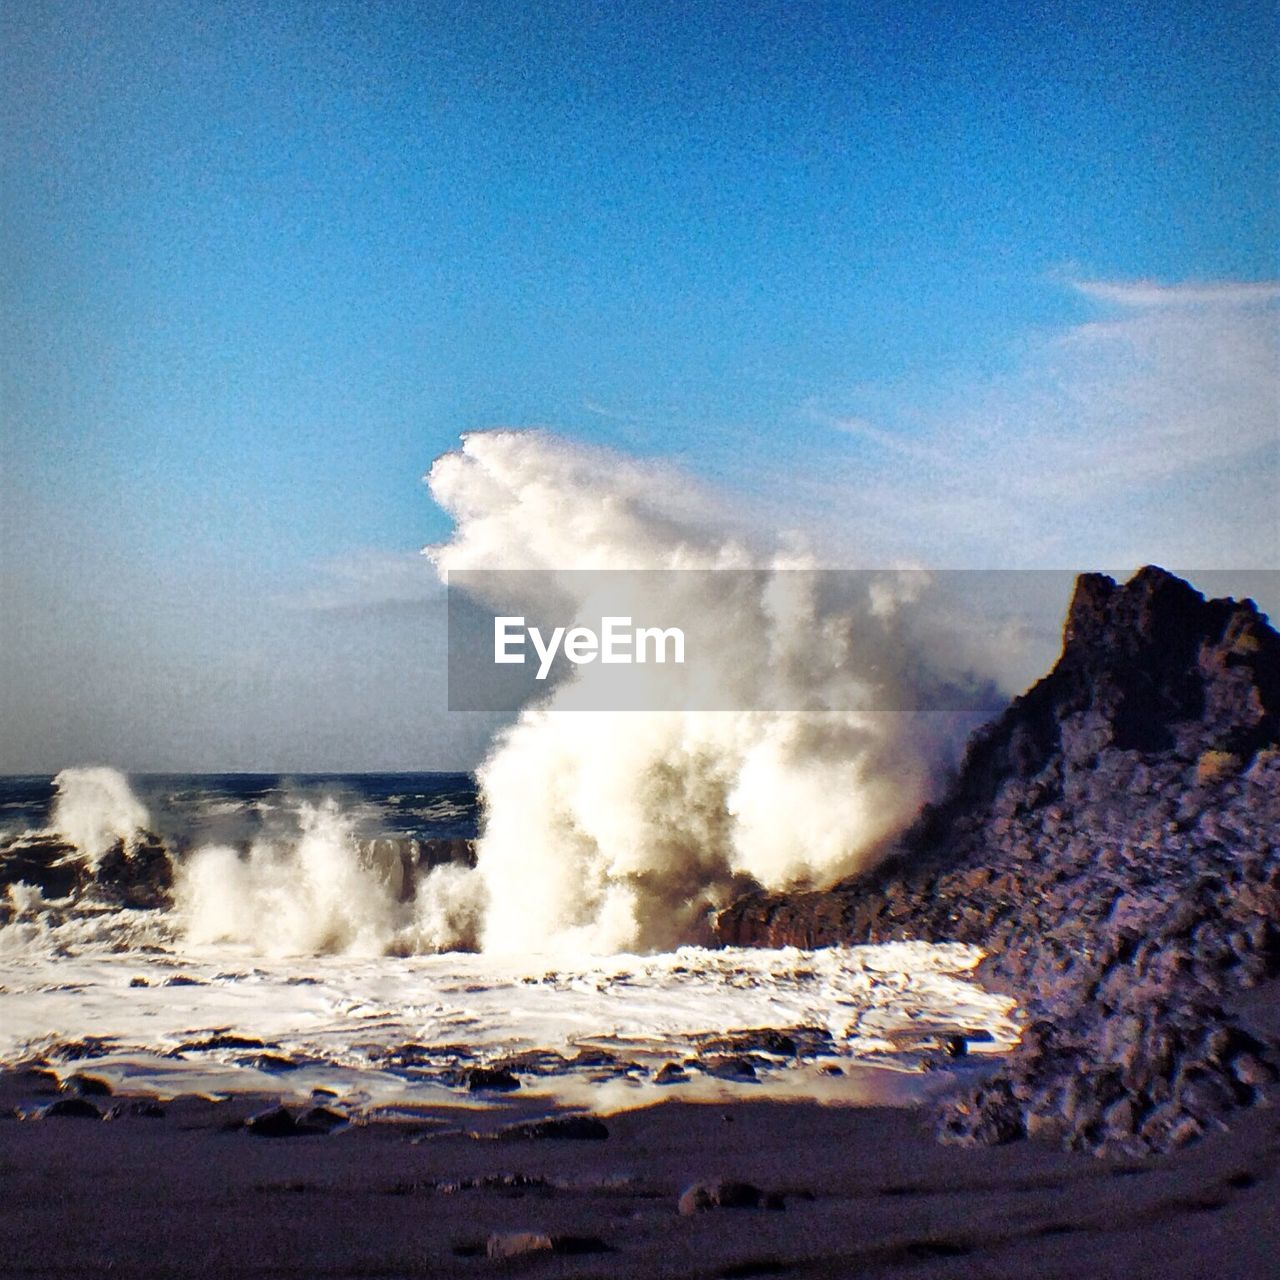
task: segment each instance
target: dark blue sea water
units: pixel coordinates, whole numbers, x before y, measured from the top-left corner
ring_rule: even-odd
[[[333,798],[346,814],[356,814],[359,835],[428,838],[472,838],[477,834],[478,806],[474,776],[465,773],[261,774],[130,774],[128,785],[150,814],[150,826],[175,850],[209,842],[246,842],[300,804]],[[0,839],[43,828],[49,824],[55,793],[55,778],[46,776],[0,776]]]

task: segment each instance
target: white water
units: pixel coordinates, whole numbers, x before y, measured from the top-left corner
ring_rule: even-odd
[[[9,891],[15,919],[0,930],[0,1062],[57,1053],[65,1042],[95,1036],[112,1042],[93,1070],[153,1091],[328,1088],[383,1101],[443,1088],[440,1081],[381,1070],[381,1053],[408,1040],[456,1066],[534,1047],[562,1052],[605,1042],[633,1065],[610,1089],[642,1088],[659,1061],[684,1057],[700,1034],[750,1028],[824,1027],[833,1038],[827,1057],[846,1064],[887,1052],[893,1030],[986,1031],[997,1051],[1015,1038],[1010,1002],[966,981],[976,949],[918,944],[805,952],[711,951],[681,946],[707,938],[712,913],[746,888],[822,884],[867,864],[920,807],[948,744],[918,719],[868,704],[860,663],[883,646],[900,617],[923,610],[918,581],[885,574],[833,611],[779,573],[755,596],[700,599],[703,628],[732,641],[718,677],[728,685],[788,681],[812,712],[571,712],[573,684],[526,710],[498,739],[479,773],[486,817],[474,873],[448,866],[425,876],[412,899],[358,850],[352,818],[333,802],[300,804],[243,852],[214,844],[177,863],[172,913],[64,912],[20,886]],[[454,537],[431,552],[443,575],[454,569],[803,567],[811,558],[749,543],[681,478],[534,433],[474,435],[431,469],[431,492],[456,521]],[[128,846],[150,820],[121,775],[102,768],[61,773],[52,827],[70,839],[91,869],[118,839]],[[280,1077],[244,1065],[244,1051],[173,1050],[220,1029],[256,1039],[303,1066]],[[841,1093],[813,1060],[759,1087]],[[923,679],[946,670],[936,655],[919,655]],[[697,1089],[749,1088],[699,1077]],[[452,952],[479,941],[484,955]]]
[[[833,1042],[820,1056],[740,1085],[698,1075],[680,1089],[699,1097],[737,1092],[864,1101],[865,1081],[828,1074],[821,1067],[890,1060],[894,1032],[987,1031],[995,1038],[986,1048],[1001,1051],[1015,1038],[1010,1001],[983,991],[966,979],[980,953],[963,945],[896,944],[815,952],[685,949],[661,956],[629,956],[551,966],[540,956],[451,955],[367,959],[317,957],[304,961],[266,961],[242,947],[193,948],[162,955],[117,954],[106,948],[101,921],[81,920],[51,930],[35,921],[0,929],[0,971],[4,1016],[0,1023],[0,1061],[12,1063],[46,1053],[57,1062],[61,1045],[92,1036],[112,1041],[105,1056],[67,1062],[62,1071],[84,1070],[132,1089],[158,1093],[280,1090],[305,1096],[315,1087],[329,1087],[350,1102],[467,1100],[442,1082],[441,1068],[491,1061],[524,1049],[548,1049],[569,1056],[586,1046],[608,1047],[633,1067],[602,1090],[582,1070],[526,1079],[524,1092],[603,1104],[640,1100],[664,1089],[650,1080],[658,1064],[684,1058],[700,1034],[748,1028],[809,1026],[828,1030]],[[175,1058],[178,1047],[227,1031],[264,1041],[265,1050],[188,1048]],[[381,1052],[407,1043],[420,1047],[423,1071],[395,1073],[381,1068]],[[281,1055],[303,1065],[285,1074],[268,1074],[245,1063],[258,1051]],[[147,913],[131,913],[137,943],[160,940]],[[115,939],[130,921],[118,917],[111,927]]]
[[[126,778],[119,771],[105,767],[78,767],[62,770],[55,779],[56,796],[49,826],[50,830],[64,837],[77,848],[81,856],[90,868],[96,867],[101,858],[116,843],[122,840],[127,848],[140,832],[151,825],[147,810],[131,791]]]
[[[914,943],[809,952],[685,948],[651,955],[429,954],[433,941],[475,928],[472,873],[446,865],[426,874],[414,901],[401,901],[395,883],[359,856],[352,816],[330,801],[299,804],[294,826],[283,822],[242,854],[231,848],[208,847],[178,861],[173,911],[119,910],[84,899],[49,902],[29,886],[9,885],[10,922],[0,928],[0,1064],[47,1058],[65,1075],[81,1069],[106,1078],[119,1090],[156,1093],[262,1091],[302,1097],[324,1087],[354,1107],[427,1102],[470,1105],[474,1100],[457,1088],[456,1071],[526,1050],[548,1050],[570,1059],[581,1048],[606,1047],[621,1060],[616,1070],[562,1064],[550,1074],[529,1076],[520,1095],[609,1109],[672,1094],[702,1099],[745,1093],[851,1102],[908,1100],[917,1090],[900,1076],[921,1061],[893,1041],[895,1035],[987,1034],[978,1051],[1000,1052],[1016,1037],[1010,1001],[980,990],[967,975],[981,954],[971,947]],[[675,1087],[653,1080],[660,1065],[698,1055],[698,1039],[712,1032],[817,1027],[831,1038],[808,1048],[800,1061],[777,1059],[753,1082],[725,1081],[695,1069]],[[117,812],[133,812],[126,779],[118,775],[99,791]],[[200,1042],[221,1033],[262,1041],[261,1048],[201,1046]],[[412,1069],[388,1068],[385,1052],[408,1043],[414,1045]],[[274,1074],[253,1064],[258,1052],[285,1059],[296,1069]],[[892,1064],[894,1084],[870,1083],[866,1063]],[[85,1061],[75,1042],[106,1042]]]
[[[478,927],[475,906],[467,874],[457,867],[440,867],[419,882],[415,899],[401,902],[398,883],[359,856],[354,819],[331,800],[297,805],[295,826],[255,840],[244,857],[232,847],[207,846],[179,862],[175,879],[175,911],[188,943],[238,942],[262,956],[329,954],[364,956],[418,954],[471,945]]]
[[[660,949],[709,939],[710,916],[745,888],[823,885],[865,866],[918,810],[950,745],[925,718],[889,710],[874,664],[907,614],[924,615],[921,575],[880,574],[857,596],[834,605],[814,598],[801,575],[776,572],[754,594],[743,596],[740,575],[717,597],[696,574],[697,597],[679,610],[721,649],[722,661],[712,678],[730,695],[786,686],[790,704],[813,708],[803,713],[579,711],[583,683],[605,677],[603,667],[585,667],[501,734],[479,773],[486,813],[475,877],[484,912],[480,938],[486,951],[548,950],[571,954]],[[466,436],[462,450],[438,459],[428,477],[432,495],[456,522],[452,539],[428,551],[443,577],[456,570],[546,571],[570,601],[581,587],[566,571],[816,567],[814,558],[774,545],[755,546],[716,511],[717,503],[678,475],[538,433],[494,432]],[[656,706],[678,706],[683,667],[652,667]],[[510,613],[534,612],[538,602],[520,598],[525,581],[514,572],[500,590]],[[943,645],[914,664],[921,681],[946,674]],[[635,615],[652,619],[654,601],[636,600]]]

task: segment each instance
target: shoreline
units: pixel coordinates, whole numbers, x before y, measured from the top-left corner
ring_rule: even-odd
[[[61,1077],[77,1071],[100,1076],[113,1091],[165,1097],[180,1094],[287,1093],[303,1099],[325,1088],[353,1110],[390,1102],[465,1103],[481,1077],[497,1072],[505,1078],[478,1087],[547,1095],[546,1103],[630,1108],[672,1093],[733,1101],[733,1094],[897,1103],[952,1070],[976,1070],[1017,1042],[1013,1001],[987,992],[970,977],[980,953],[974,949],[903,943],[881,948],[830,948],[820,953],[684,949],[667,955],[584,957],[573,963],[544,957],[486,957],[467,954],[402,958],[304,957],[274,961],[225,949],[157,954],[106,950],[111,940],[36,935],[29,950],[0,958],[6,1020],[0,1032],[0,1063],[49,1066]]]
[[[243,1096],[218,1102],[184,1096],[166,1105],[163,1119],[132,1114],[106,1124],[67,1118],[0,1121],[6,1236],[4,1275],[41,1277],[362,1276],[519,1274],[634,1277],[825,1276],[1263,1276],[1280,1242],[1274,1207],[1280,1158],[1280,1111],[1259,1108],[1246,1124],[1171,1156],[1117,1160],[1067,1153],[1031,1141],[975,1150],[936,1143],[923,1110],[773,1102],[697,1103],[671,1101],[603,1116],[608,1136],[597,1140],[472,1136],[474,1113],[424,1112],[416,1121],[345,1126],[323,1136],[258,1137],[243,1124],[276,1099]],[[717,1208],[682,1216],[680,1196],[693,1185],[724,1179],[749,1184],[777,1208]],[[489,1240],[523,1234],[569,1249],[501,1261],[484,1256]]]

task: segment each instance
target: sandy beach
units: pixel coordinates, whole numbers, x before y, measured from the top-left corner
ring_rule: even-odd
[[[1260,1277],[1273,1274],[1280,1229],[1275,1216],[1280,1112],[1260,1108],[1239,1127],[1174,1156],[1111,1162],[1025,1143],[976,1151],[938,1145],[919,1110],[759,1102],[722,1105],[669,1103],[606,1116],[604,1140],[507,1139],[491,1136],[520,1112],[423,1111],[413,1122],[356,1124],[322,1135],[281,1139],[255,1136],[243,1124],[272,1100],[243,1097],[222,1102],[180,1097],[165,1105],[163,1117],[128,1115],[106,1122],[67,1117],[0,1121],[4,1275],[62,1277],[354,1277],[511,1275],[641,1277],[849,1276],[940,1277]],[[680,1212],[682,1192],[717,1180],[749,1184],[761,1193],[756,1206]],[[51,1100],[37,1079],[11,1074],[4,1088],[6,1108]],[[488,1256],[524,1233],[539,1237],[532,1252],[506,1259]]]

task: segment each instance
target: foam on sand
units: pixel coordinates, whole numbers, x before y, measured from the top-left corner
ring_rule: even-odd
[[[967,978],[980,953],[970,946],[905,943],[810,952],[684,948],[672,953],[549,965],[546,956],[443,955],[359,960],[344,956],[273,962],[234,948],[208,948],[141,959],[102,948],[83,920],[46,936],[43,950],[28,944],[0,959],[6,1015],[0,1034],[0,1061],[69,1057],[67,1070],[85,1070],[160,1093],[334,1087],[341,1093],[380,1101],[442,1095],[458,1070],[537,1050],[572,1058],[585,1048],[605,1051],[623,1064],[608,1096],[648,1087],[658,1065],[694,1054],[705,1036],[749,1028],[810,1029],[820,1047],[799,1055],[811,1067],[894,1060],[902,1036],[973,1035],[994,1052],[1016,1040],[1011,1001],[983,991]],[[800,1085],[793,1060],[752,1083],[710,1082],[695,1069],[693,1087],[784,1092]],[[583,1075],[557,1069],[525,1082],[550,1093],[600,1094]],[[293,1068],[280,1075],[262,1067],[264,1060]],[[95,1059],[81,1061],[87,1043]]]

